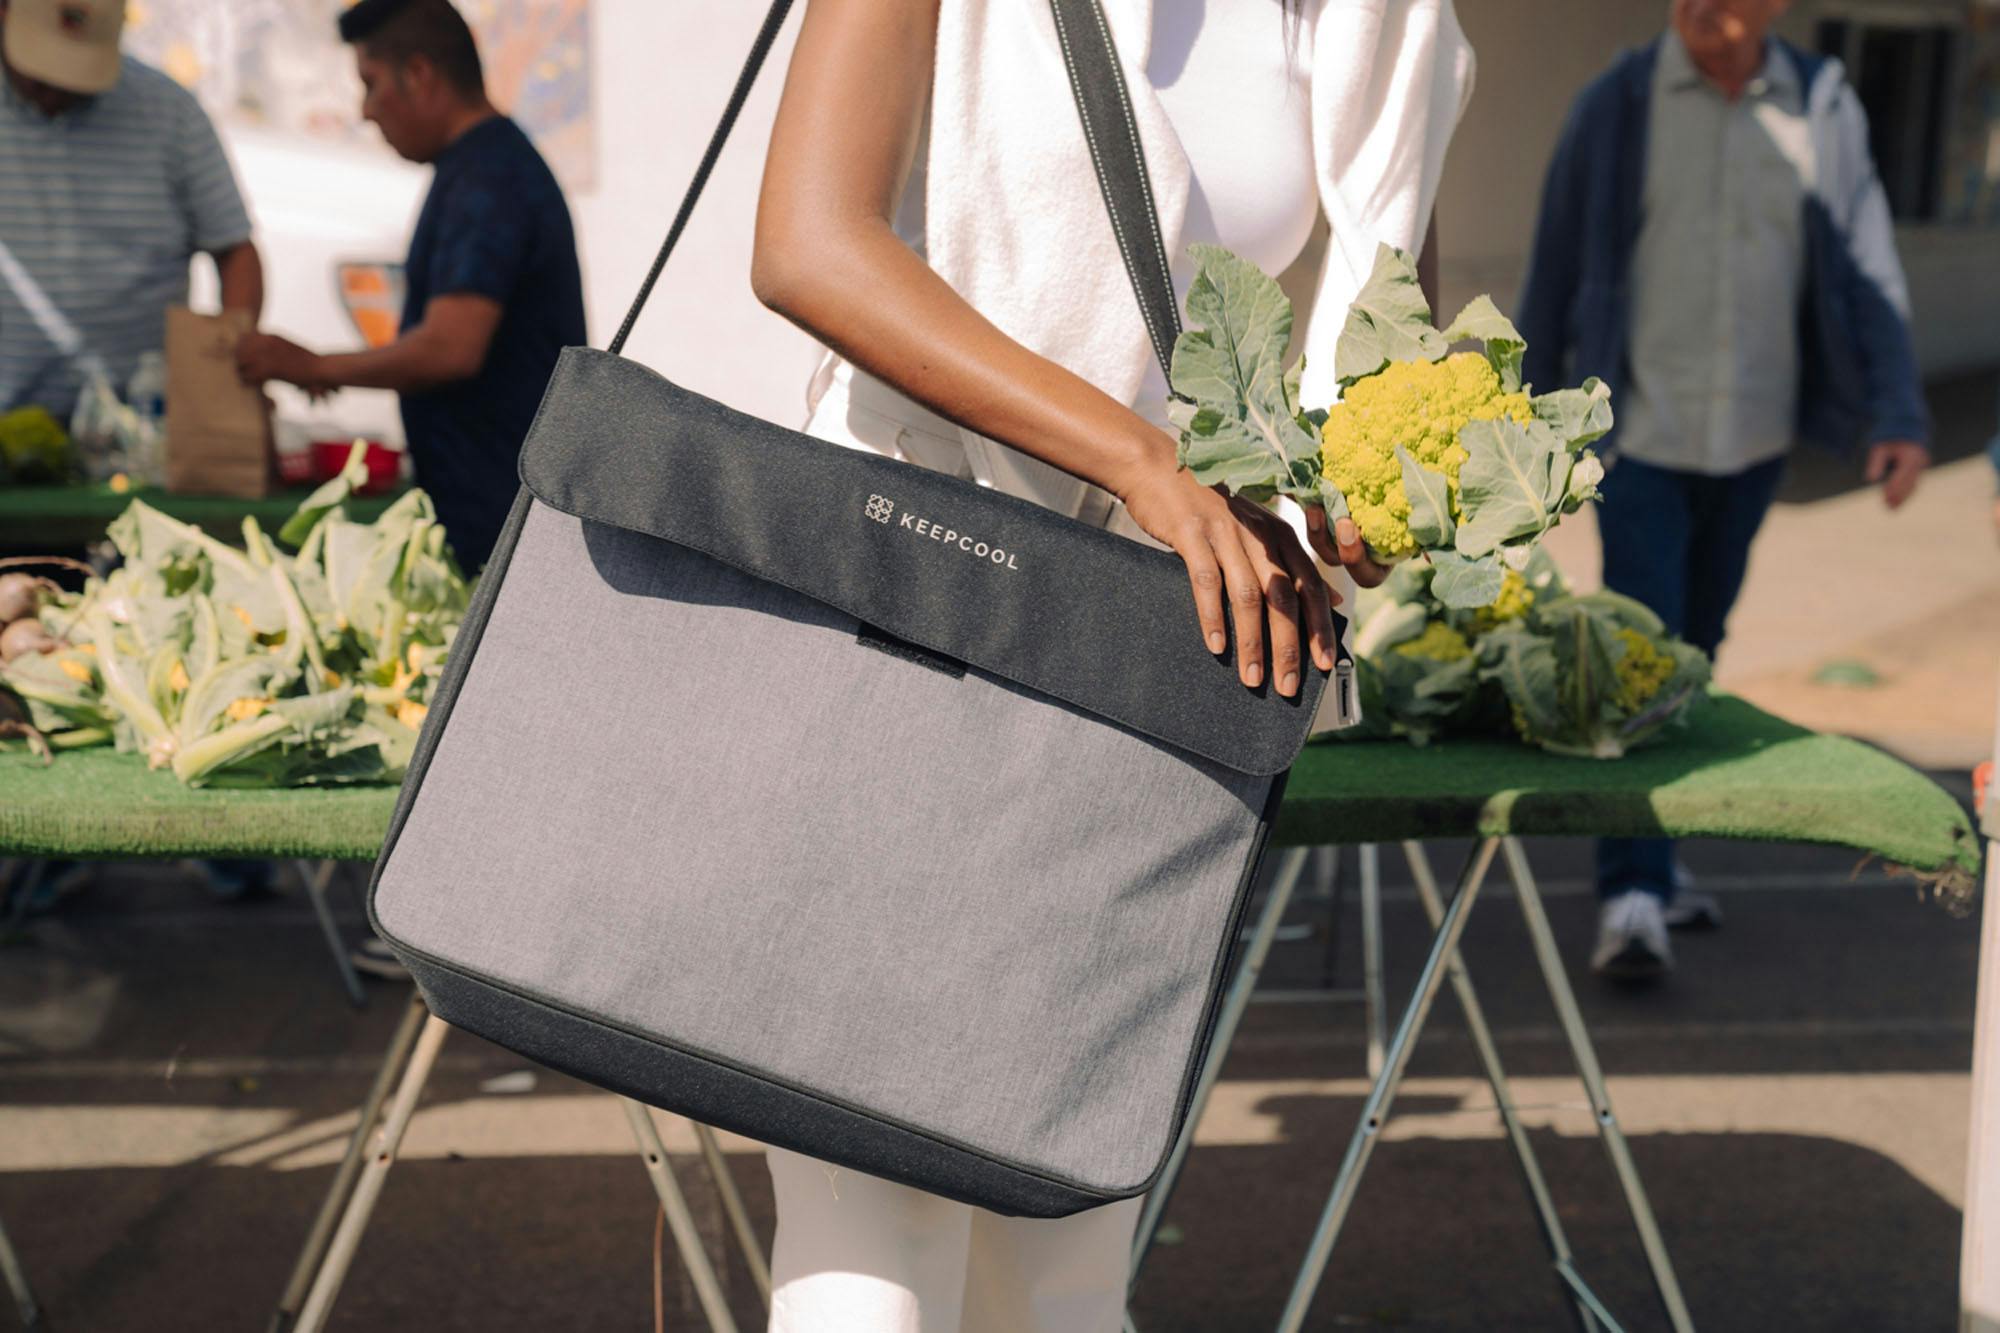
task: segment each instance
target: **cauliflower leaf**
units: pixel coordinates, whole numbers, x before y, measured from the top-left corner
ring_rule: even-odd
[[[1483,342],[1486,356],[1499,378],[1503,392],[1512,393],[1522,390],[1522,369],[1527,344],[1514,325],[1496,307],[1489,296],[1481,295],[1471,301],[1442,335],[1448,343],[1477,339]]]
[[[1435,571],[1431,584],[1431,593],[1444,607],[1452,609],[1474,609],[1489,606],[1499,597],[1504,587],[1506,570],[1501,560],[1492,554],[1473,558],[1448,549],[1431,552],[1431,558]]]
[[[1432,326],[1430,307],[1420,287],[1415,260],[1409,253],[1385,244],[1379,247],[1370,277],[1352,303],[1335,351],[1335,375],[1343,390],[1360,379],[1376,374],[1392,361],[1437,361],[1449,350],[1449,339]]]
[[[1192,246],[1199,268],[1187,299],[1188,319],[1202,327],[1183,331],[1174,345],[1170,383],[1180,400],[1170,405],[1169,417],[1181,429],[1180,462],[1205,485],[1226,485],[1232,492],[1266,500],[1279,493],[1318,499],[1317,439],[1301,420],[1297,396],[1302,363],[1288,370],[1283,362],[1293,328],[1292,304],[1275,281],[1254,265],[1216,246]]]
[[[1532,399],[1532,412],[1573,449],[1593,443],[1611,430],[1614,421],[1608,388],[1601,379],[1592,376],[1581,388],[1560,390]]]
[[[1397,445],[1395,453],[1401,469],[1401,479],[1409,510],[1406,522],[1411,536],[1423,547],[1446,547],[1453,540],[1454,522],[1449,480],[1443,473],[1424,466],[1403,445]]]

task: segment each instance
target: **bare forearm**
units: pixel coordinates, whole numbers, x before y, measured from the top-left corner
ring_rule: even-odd
[[[261,317],[265,293],[261,258],[254,244],[246,241],[214,256],[218,274],[221,307],[226,311],[243,311],[250,316],[253,324]]]
[[[858,366],[951,420],[1127,497],[1128,489],[1173,468],[1173,450],[1166,434],[1070,371],[1020,345],[989,322],[897,238],[890,225],[915,151],[932,80],[939,0],[818,0],[804,16],[770,143],[758,208],[752,280],[760,299]]]
[[[404,392],[422,392],[475,377],[481,367],[456,348],[418,327],[388,346],[349,353],[325,354],[316,358],[321,379],[326,386],[382,389]]]
[[[1165,433],[1071,371],[1027,349],[986,320],[877,219],[865,219],[831,227],[759,231],[758,295],[769,305],[850,361],[952,421],[1008,444],[1122,496],[1142,475],[1175,465],[1172,441]]]

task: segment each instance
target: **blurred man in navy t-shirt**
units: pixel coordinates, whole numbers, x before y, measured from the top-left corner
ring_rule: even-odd
[[[280,379],[315,393],[342,387],[386,388],[399,392],[407,440],[419,483],[430,493],[462,567],[476,572],[490,557],[517,489],[517,457],[562,348],[585,343],[583,299],[571,219],[558,183],[524,132],[489,102],[474,35],[449,0],[361,0],[340,16],[340,36],[354,47],[364,89],[363,114],[403,158],[435,166],[434,179],[413,234],[407,265],[408,296],[397,341],[378,350],[319,355],[275,335],[251,335],[238,348],[239,369],[252,384]]]

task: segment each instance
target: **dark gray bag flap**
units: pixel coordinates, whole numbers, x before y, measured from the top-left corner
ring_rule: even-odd
[[[681,388],[643,367],[599,350],[568,349],[520,459],[522,480],[540,501],[570,514],[682,545],[833,607],[928,653],[980,669],[1246,775],[1273,775],[1288,769],[1305,742],[1327,677],[1308,663],[1297,698],[1241,685],[1232,659],[1205,651],[1185,567],[1177,556],[1075,521],[1020,499],[899,461],[843,448],[761,421]]]

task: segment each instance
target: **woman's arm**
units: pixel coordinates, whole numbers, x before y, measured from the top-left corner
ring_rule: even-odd
[[[807,8],[772,135],[756,224],[752,282],[760,299],[845,358],[947,418],[1093,482],[1119,498],[1142,529],[1174,549],[1188,566],[1204,636],[1213,652],[1227,649],[1225,596],[1235,616],[1239,678],[1254,688],[1265,678],[1264,627],[1269,629],[1274,683],[1287,696],[1299,688],[1301,614],[1315,662],[1325,671],[1334,665],[1329,591],[1285,524],[1261,509],[1208,490],[1178,468],[1170,436],[1070,371],[1028,350],[988,322],[895,235],[891,226],[931,86],[938,0],[814,0]],[[1363,559],[1358,533],[1344,519],[1336,542],[1316,527],[1315,544],[1330,562]]]

